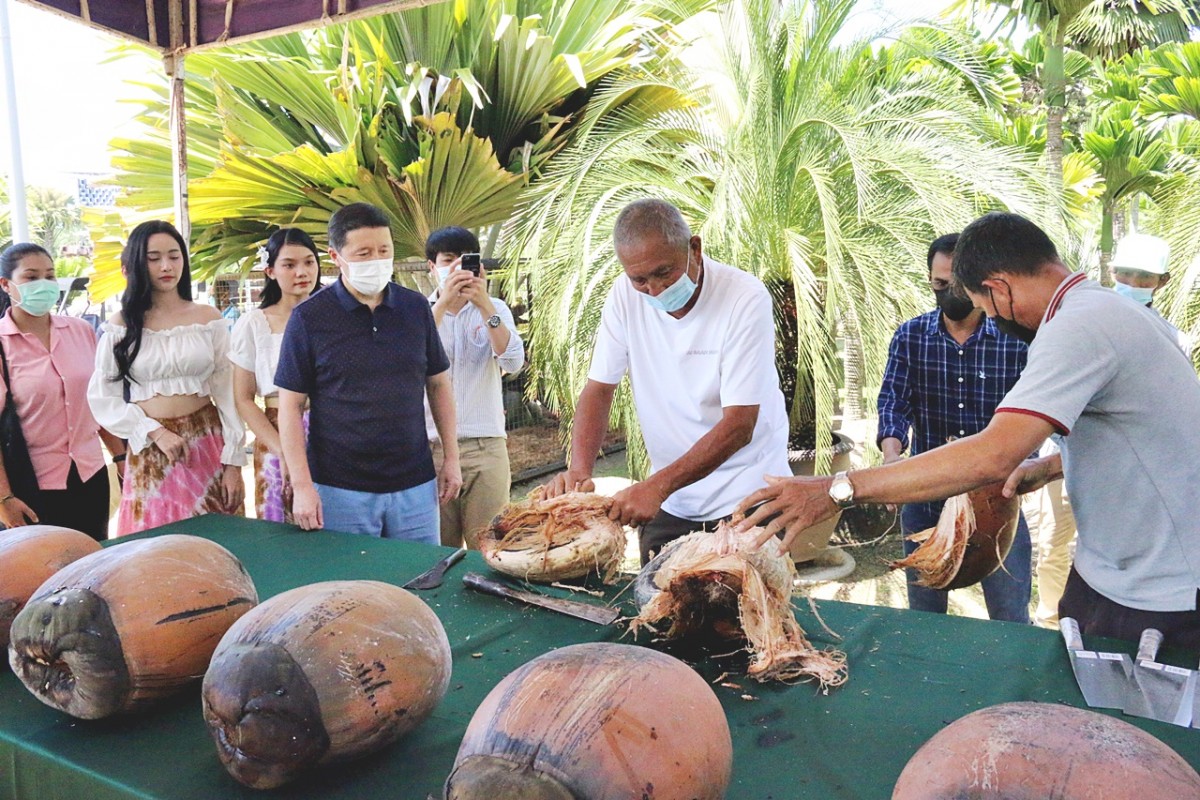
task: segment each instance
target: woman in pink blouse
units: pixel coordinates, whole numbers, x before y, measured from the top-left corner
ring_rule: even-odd
[[[96,349],[95,331],[84,320],[50,313],[59,296],[54,264],[48,252],[37,244],[15,244],[0,254],[0,307],[9,306],[0,319],[0,346],[6,359],[11,387],[4,387],[0,377],[0,408],[5,401],[4,388],[10,388],[36,476],[38,490],[28,497],[13,496],[7,472],[0,463],[0,520],[7,528],[32,523],[58,525],[82,531],[100,541],[106,538],[109,507],[109,479],[99,441],[102,437],[122,470],[125,455],[122,441],[102,430],[91,414],[86,395]]]

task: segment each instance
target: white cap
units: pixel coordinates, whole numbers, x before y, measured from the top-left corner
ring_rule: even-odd
[[[1110,264],[1113,269],[1120,268],[1136,270],[1156,275],[1162,275],[1168,273],[1169,244],[1161,238],[1145,234],[1131,234],[1122,238],[1118,243]]]

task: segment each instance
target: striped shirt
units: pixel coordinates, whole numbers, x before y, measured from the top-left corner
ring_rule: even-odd
[[[457,435],[459,439],[493,437],[506,438],[501,375],[519,373],[525,363],[525,347],[516,329],[513,316],[507,305],[497,298],[490,298],[497,314],[510,333],[509,341],[504,353],[498,356],[494,353],[485,320],[474,304],[468,303],[456,313],[447,311],[437,329],[450,363],[450,372],[455,403]],[[439,438],[426,397],[425,409],[427,434],[431,442]]]
[[[934,310],[903,323],[894,335],[878,400],[879,421],[877,443],[886,438],[897,438],[914,456],[943,444],[950,438],[976,434],[987,426],[1000,402],[1017,381],[1026,364],[1027,346],[1018,339],[1000,333],[992,320],[986,318],[975,332],[961,345],[946,331],[940,310]]]

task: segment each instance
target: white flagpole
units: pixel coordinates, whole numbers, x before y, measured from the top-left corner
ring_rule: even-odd
[[[8,12],[8,0],[0,0],[0,59],[3,65],[6,107],[9,129],[10,155],[9,192],[11,205],[12,235],[13,242],[29,241],[29,234],[26,201],[26,190],[23,172],[15,80],[11,43],[11,28]]]

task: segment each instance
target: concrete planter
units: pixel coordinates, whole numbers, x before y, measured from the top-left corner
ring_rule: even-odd
[[[800,563],[811,561],[824,553],[841,517],[840,511],[836,516],[802,531],[793,541],[790,547],[790,552],[794,561]],[[850,455],[854,447],[853,440],[836,430],[833,434],[834,446],[830,474],[849,469],[851,465]],[[789,451],[789,462],[794,476],[812,476],[814,472],[816,454],[814,450]]]

